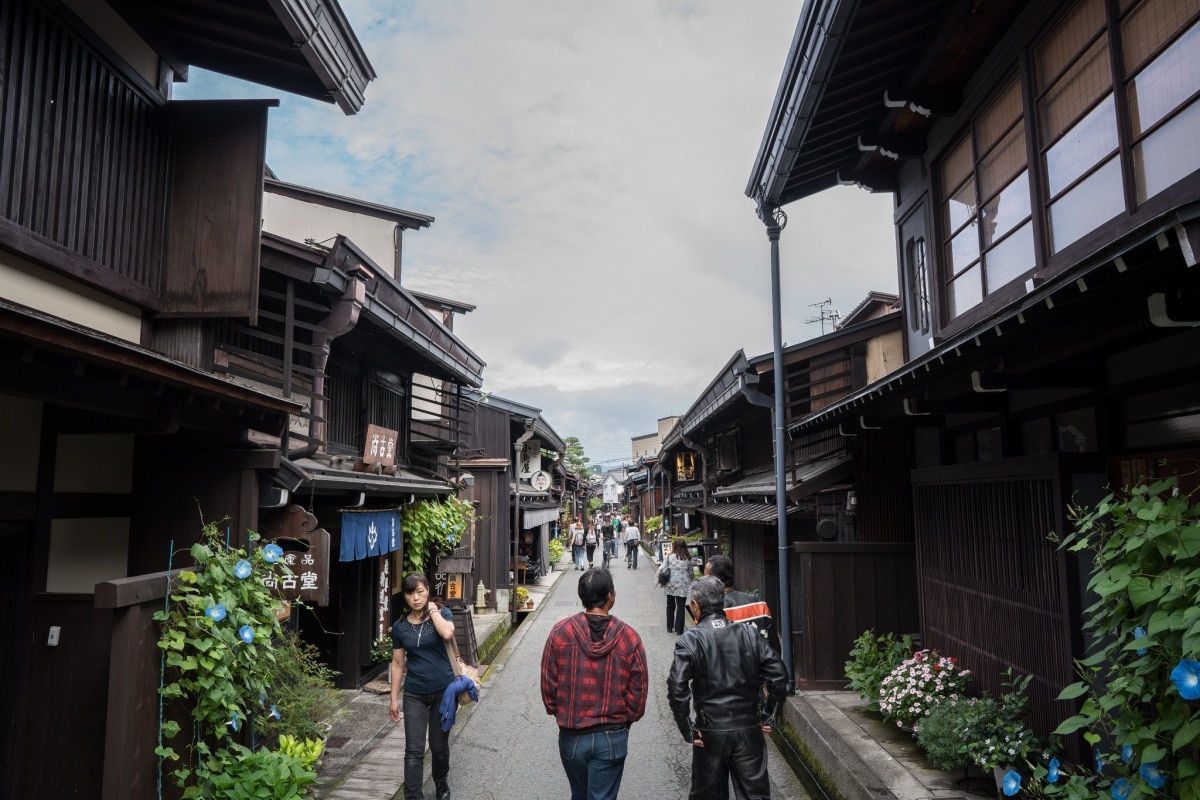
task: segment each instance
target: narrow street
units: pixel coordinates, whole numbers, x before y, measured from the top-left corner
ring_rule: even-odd
[[[557,728],[542,706],[538,681],[543,642],[556,621],[582,610],[576,591],[579,571],[569,570],[560,577],[534,617],[519,625],[497,659],[497,667],[483,698],[452,734],[451,787],[456,797],[477,800],[568,797],[570,790],[557,753]],[[613,614],[632,625],[644,639],[650,671],[650,688],[646,714],[631,730],[629,755],[626,762],[621,794],[625,797],[679,800],[687,797],[690,780],[690,746],[682,741],[672,718],[665,694],[665,682],[676,637],[665,630],[665,595],[653,584],[654,566],[644,554],[639,570],[627,570],[622,559],[614,562],[613,573],[617,596]],[[773,796],[779,800],[806,800],[809,796],[781,755],[768,743]]]

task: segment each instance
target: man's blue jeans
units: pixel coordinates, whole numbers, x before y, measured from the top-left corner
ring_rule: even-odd
[[[571,800],[615,800],[619,792],[628,745],[629,729],[589,733],[570,733],[560,730],[559,737],[560,756],[571,788]]]

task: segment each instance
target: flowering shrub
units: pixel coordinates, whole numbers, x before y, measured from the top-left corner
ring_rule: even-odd
[[[888,718],[894,720],[899,727],[916,726],[919,721],[930,713],[935,704],[944,699],[958,699],[959,694],[964,691],[970,677],[970,672],[959,667],[956,659],[939,656],[935,650],[920,650],[897,667],[881,682],[879,704],[881,712]]]
[[[873,630],[866,630],[857,638],[849,654],[851,659],[845,663],[845,674],[849,681],[849,688],[869,703],[871,710],[879,711],[880,686],[885,678],[913,652],[913,636],[905,635],[898,641],[892,633],[876,636]]]
[[[1095,764],[1066,767],[1053,758],[1049,767],[1035,767],[1031,793],[1072,798],[1105,797],[1123,800],[1160,795],[1192,800],[1200,798],[1200,643],[1200,506],[1179,490],[1178,480],[1170,478],[1127,490],[1128,497],[1107,496],[1093,509],[1072,509],[1073,530],[1059,545],[1073,552],[1090,554],[1092,567],[1087,587],[1097,600],[1084,611],[1085,627],[1091,634],[1090,656],[1076,664],[1082,679],[1060,693],[1059,700],[1080,700],[1079,712],[1061,723],[1053,734],[1064,736],[1080,733],[1094,751]]]
[[[450,495],[440,500],[422,500],[404,507],[402,520],[405,542],[403,557],[403,572],[407,574],[413,572],[425,573],[440,556],[452,553],[476,517],[473,504]]]

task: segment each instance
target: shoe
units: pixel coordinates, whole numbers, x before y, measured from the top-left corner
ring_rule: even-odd
[[[439,781],[435,780],[436,796],[437,800],[450,800],[451,796],[451,792],[448,786],[448,782],[444,779]]]

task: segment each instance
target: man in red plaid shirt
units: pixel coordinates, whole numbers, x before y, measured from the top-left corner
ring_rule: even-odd
[[[544,648],[541,667],[541,694],[547,713],[555,716],[558,726],[560,755],[571,789],[571,800],[613,800],[618,795],[628,748],[629,727],[644,715],[647,695],[647,664],[644,646],[635,629],[609,614],[615,602],[614,582],[607,568],[588,569],[579,579],[578,592],[585,611],[557,622],[549,635]]]

